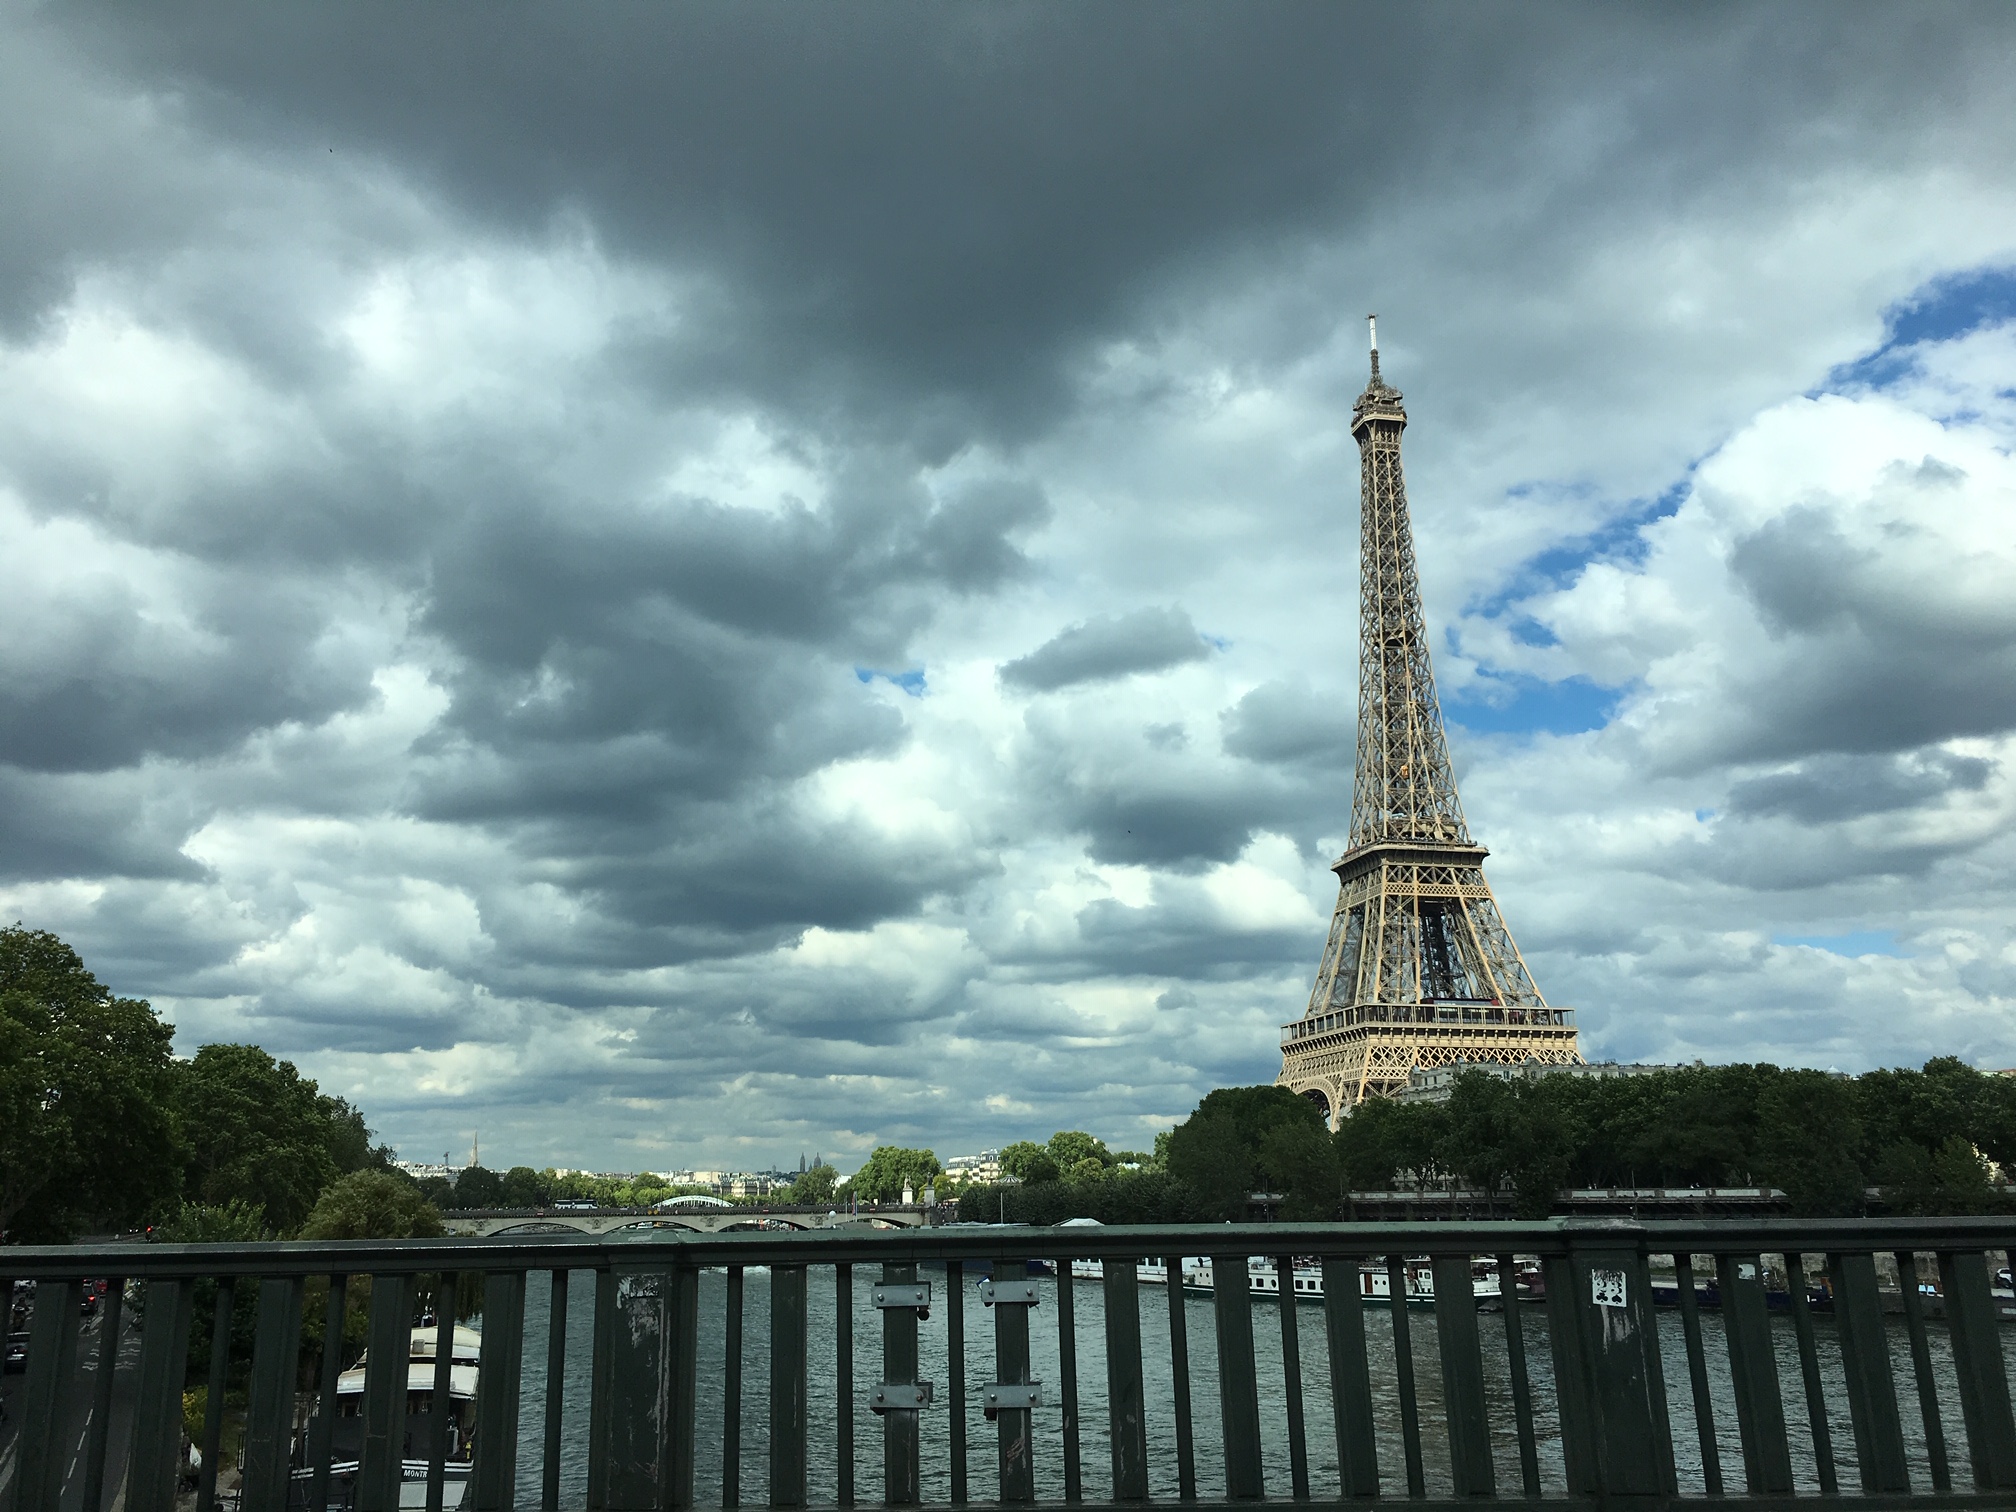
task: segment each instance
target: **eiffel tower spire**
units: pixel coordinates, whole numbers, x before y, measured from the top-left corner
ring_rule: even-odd
[[[1372,374],[1353,408],[1353,434],[1361,449],[1360,681],[1353,801],[1346,854],[1334,864],[1341,892],[1307,1012],[1283,1030],[1284,1064],[1278,1082],[1322,1102],[1333,1125],[1363,1098],[1404,1088],[1412,1069],[1464,1061],[1573,1063],[1580,1060],[1571,1010],[1550,1007],[1535,986],[1482,874],[1487,851],[1471,838],[1458,795],[1436,692],[1419,587],[1401,458],[1401,437],[1407,422],[1401,395],[1380,374],[1375,318],[1370,323]]]

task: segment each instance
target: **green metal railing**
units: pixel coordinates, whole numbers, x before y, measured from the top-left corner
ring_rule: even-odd
[[[230,1382],[244,1379],[241,1509],[400,1507],[402,1478],[424,1480],[428,1508],[561,1508],[564,1456],[586,1452],[585,1506],[595,1511],[742,1504],[746,1469],[771,1508],[857,1504],[858,1429],[879,1421],[882,1505],[975,1497],[971,1436],[992,1422],[994,1468],[978,1498],[1001,1503],[1410,1499],[1422,1504],[1556,1498],[1636,1505],[1766,1505],[1840,1494],[1867,1506],[2016,1505],[2016,1434],[2003,1329],[2016,1304],[1997,1283],[2016,1219],[1022,1228],[678,1235],[217,1246],[122,1246],[0,1250],[0,1271],[35,1283],[27,1370],[14,1395],[6,1512],[174,1512],[189,1362],[209,1385],[197,1506],[215,1508]],[[473,1457],[458,1481],[437,1432],[418,1471],[406,1456],[409,1332],[425,1277],[435,1298],[481,1298]],[[328,1278],[324,1338],[340,1338],[346,1297],[369,1276],[369,1345],[355,1470],[336,1468],[338,1351],[303,1352],[304,1283]],[[570,1275],[592,1273],[592,1345],[585,1414],[568,1401]],[[1173,1280],[1187,1257],[1209,1257],[1218,1283],[1207,1298],[1143,1284],[1136,1262],[1163,1259]],[[1433,1276],[1432,1309],[1368,1315],[1368,1276],[1402,1299],[1423,1264]],[[439,1311],[431,1410],[449,1408],[453,1308]],[[132,1405],[117,1485],[107,1473],[116,1375]],[[879,1317],[881,1369],[857,1385],[856,1329]],[[991,1312],[992,1357],[970,1381],[968,1324]],[[110,1280],[93,1340],[79,1320],[87,1278]],[[919,1378],[926,1327],[949,1375],[943,1395]],[[233,1345],[233,1300],[257,1297],[250,1350]],[[142,1308],[137,1350],[121,1364],[123,1292]],[[215,1283],[210,1339],[190,1340],[198,1289]],[[744,1406],[755,1406],[768,1458],[747,1462]],[[1273,1260],[1278,1292],[1255,1296],[1248,1257]],[[527,1352],[528,1299],[540,1296],[547,1341]],[[1085,1436],[1107,1441],[1111,1472],[1087,1474]],[[1496,1277],[1503,1306],[1480,1311],[1477,1276]],[[748,1348],[767,1358],[767,1387],[743,1379]],[[1098,1278],[1071,1279],[1072,1260],[1100,1262]],[[521,1384],[545,1398],[521,1423]],[[1035,1381],[1038,1348],[1056,1380]]]

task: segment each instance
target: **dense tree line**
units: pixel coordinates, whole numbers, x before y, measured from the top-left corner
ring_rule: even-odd
[[[1134,1170],[1069,1161],[1034,1143],[1003,1149],[1003,1169],[1013,1181],[963,1194],[962,1217],[1043,1223],[1083,1216],[1107,1222],[1212,1221],[1245,1217],[1253,1193],[1274,1193],[1283,1218],[1314,1220],[1350,1217],[1352,1192],[1459,1189],[1482,1193],[1509,1214],[1545,1217],[1563,1188],[1772,1186],[1783,1190],[1793,1211],[1808,1215],[1977,1213],[2011,1208],[1994,1167],[2016,1168],[2016,1078],[1983,1074],[1952,1057],[1914,1069],[1881,1070],[1855,1078],[1762,1064],[1690,1067],[1632,1076],[1514,1078],[1465,1073],[1445,1104],[1368,1100],[1332,1136],[1314,1104],[1276,1086],[1215,1090]]]
[[[310,1223],[319,1200],[343,1178],[374,1172],[384,1182],[389,1151],[374,1146],[360,1111],[254,1045],[211,1044],[182,1061],[170,1054],[173,1031],[144,1000],[119,998],[95,978],[74,950],[53,934],[15,925],[0,929],[0,1235],[17,1242],[60,1241],[76,1233],[169,1224],[176,1237],[229,1239],[293,1235]]]

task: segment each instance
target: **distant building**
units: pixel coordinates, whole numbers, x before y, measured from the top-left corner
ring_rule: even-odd
[[[1488,1075],[1505,1080],[1528,1080],[1557,1076],[1587,1079],[1605,1079],[1653,1074],[1683,1069],[1672,1065],[1605,1062],[1583,1063],[1543,1063],[1529,1060],[1517,1065],[1466,1061],[1412,1070],[1407,1086],[1394,1093],[1396,1100],[1409,1103],[1441,1103],[1449,1100],[1458,1077],[1469,1072]]]
[[[999,1149],[981,1150],[977,1155],[952,1156],[944,1162],[945,1177],[964,1183],[999,1181],[1001,1174]]]
[[[462,1169],[439,1163],[407,1161],[394,1161],[393,1167],[416,1180],[439,1178],[454,1181]]]

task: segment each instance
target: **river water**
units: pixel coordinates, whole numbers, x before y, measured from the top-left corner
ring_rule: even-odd
[[[810,1274],[808,1490],[814,1504],[831,1503],[836,1495],[835,1285],[831,1268],[815,1267]],[[725,1386],[725,1273],[704,1271],[700,1281],[695,1501],[720,1504]],[[1083,1483],[1088,1497],[1104,1497],[1111,1488],[1101,1284],[1082,1280],[1074,1284]],[[741,1503],[767,1502],[769,1275],[760,1268],[746,1272],[741,1451]],[[585,1504],[594,1273],[571,1272],[560,1504]],[[1159,1499],[1177,1496],[1177,1471],[1166,1292],[1143,1286],[1140,1313],[1152,1492]],[[1206,1499],[1225,1492],[1212,1300],[1192,1295],[1185,1299],[1198,1491]],[[537,1272],[527,1282],[517,1505],[537,1509],[542,1473],[550,1284]],[[877,1268],[860,1266],[854,1276],[856,1485],[863,1504],[881,1499],[881,1422],[864,1405],[881,1372],[881,1322],[868,1294]],[[1051,1501],[1063,1496],[1063,1433],[1056,1300],[1047,1282],[1031,1328],[1033,1375],[1044,1384],[1045,1405],[1035,1412],[1037,1495]],[[1298,1314],[1311,1486],[1319,1500],[1337,1495],[1338,1475],[1321,1306],[1303,1303]],[[997,1432],[978,1407],[979,1385],[993,1379],[993,1319],[969,1280],[965,1312],[969,1487],[973,1500],[994,1500]],[[920,1329],[921,1375],[936,1382],[939,1401],[922,1414],[924,1500],[944,1503],[950,1494],[945,1274],[925,1269],[939,1301]],[[1285,1497],[1291,1489],[1278,1302],[1255,1298],[1253,1315],[1268,1494]],[[1390,1312],[1365,1313],[1382,1489],[1390,1497],[1407,1493]],[[1431,1312],[1403,1312],[1414,1357],[1428,1494],[1451,1495],[1436,1328]],[[1501,1494],[1518,1491],[1520,1475],[1503,1314],[1480,1316],[1496,1471]],[[1659,1314],[1661,1352],[1681,1488],[1700,1492],[1703,1480],[1680,1318],[1671,1310]],[[1552,1495],[1565,1489],[1544,1307],[1519,1307],[1531,1379],[1543,1486]],[[1795,1474],[1801,1491],[1818,1491],[1815,1461],[1791,1319],[1774,1315],[1774,1337]],[[1725,1487],[1740,1494],[1743,1474],[1725,1340],[1717,1313],[1700,1315]],[[1849,1491],[1857,1485],[1844,1379],[1830,1319],[1816,1317],[1819,1360],[1840,1484]],[[1890,1351],[1916,1487],[1931,1488],[1908,1342],[1901,1319],[1892,1321]],[[1929,1328],[1947,1445],[1957,1484],[1968,1483],[1965,1437],[1944,1327]]]

